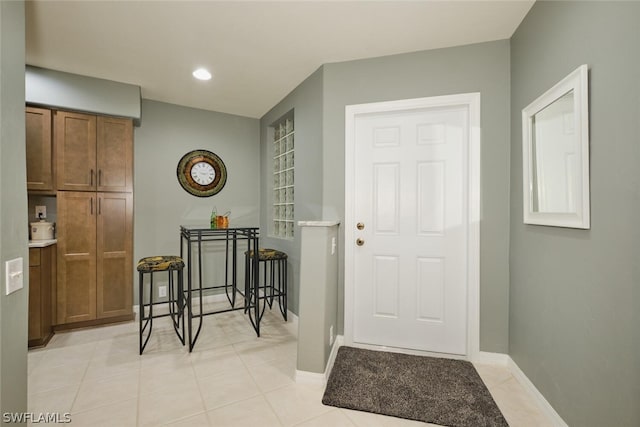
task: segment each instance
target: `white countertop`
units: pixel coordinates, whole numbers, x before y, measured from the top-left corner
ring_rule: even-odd
[[[29,240],[28,248],[40,248],[49,246],[53,245],[57,243],[57,239],[50,239],[46,240]]]
[[[340,222],[338,221],[332,220],[334,221],[298,221],[298,226],[305,227],[327,227],[336,226],[340,224]]]

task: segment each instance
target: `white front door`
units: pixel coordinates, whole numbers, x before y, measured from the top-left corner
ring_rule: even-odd
[[[374,111],[353,115],[352,178],[352,217],[346,217],[347,235],[354,239],[346,242],[347,250],[352,256],[347,280],[352,280],[350,316],[351,324],[350,337],[353,344],[464,355],[468,352],[468,318],[470,210],[470,147],[471,133],[469,105],[445,103],[440,105],[429,102],[427,106]]]

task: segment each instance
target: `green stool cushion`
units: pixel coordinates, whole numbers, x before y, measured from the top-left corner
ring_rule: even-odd
[[[258,250],[259,256],[259,261],[261,261],[287,259],[288,255],[286,253],[273,249],[263,248]],[[247,251],[244,253],[253,259],[253,251]]]
[[[154,256],[152,257],[147,257],[140,259],[137,265],[137,270],[140,272],[153,272],[158,271],[179,270],[184,268],[184,262],[181,257],[175,256]]]

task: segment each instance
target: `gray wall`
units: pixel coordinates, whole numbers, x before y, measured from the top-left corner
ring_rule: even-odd
[[[142,126],[135,128],[134,143],[134,261],[146,256],[170,254],[179,255],[179,225],[200,225],[208,228],[212,209],[216,207],[219,215],[231,210],[230,226],[259,226],[260,179],[259,168],[259,121],[256,119],[184,107],[155,101],[142,100]],[[225,187],[216,195],[205,199],[188,194],[179,184],[176,174],[177,164],[183,155],[194,149],[206,149],[218,155],[226,165],[228,177]],[[224,277],[224,263],[212,253],[221,251],[220,243],[208,246],[207,252],[211,252],[211,262],[206,263],[204,275],[212,280],[211,284],[222,284]],[[137,272],[133,280],[137,285]]]
[[[306,226],[300,227],[301,240],[300,285],[299,317],[297,363],[297,370],[322,374],[326,371],[327,365],[332,349],[330,343],[335,338],[337,314],[335,308],[337,304],[338,252],[332,254],[332,239],[337,238],[339,225],[329,226]]]
[[[482,128],[481,169],[481,192],[480,321],[480,348],[484,351],[506,353],[508,349],[508,291],[509,168],[509,40],[333,64],[324,65],[323,184],[323,220],[341,220],[340,253],[344,254],[344,230],[351,224],[344,224],[344,180],[345,106],[352,104],[472,92],[481,92],[481,124]],[[339,299],[339,332],[343,333],[344,260],[341,256]]]
[[[640,39],[640,2],[537,2],[513,36],[511,46],[512,68],[511,153],[510,356],[570,426],[640,426],[640,273],[640,228],[637,223],[640,209],[640,58],[638,47]],[[523,225],[522,190],[521,109],[584,62],[590,67],[590,130],[591,230],[582,230]]]
[[[286,252],[289,257],[288,297],[289,309],[297,315],[299,304],[300,228],[296,226],[293,240],[268,237],[272,234],[273,160],[273,131],[272,124],[286,114],[293,110],[295,125],[295,166],[294,189],[295,200],[294,211],[295,221],[317,220],[322,219],[322,101],[323,67],[321,67],[260,119],[261,195],[261,231],[263,235],[261,246],[274,248]]]
[[[27,103],[42,105],[63,109],[134,118],[136,124],[140,124],[141,108],[141,91],[139,86],[123,83],[36,67],[27,65],[25,70],[26,88],[25,98]]]
[[[28,251],[27,245],[28,229],[25,223],[27,212],[25,135],[24,96],[25,21],[24,16],[24,3],[20,1],[9,2],[1,1],[0,6],[0,237],[0,278],[0,412],[24,413],[27,409],[27,347]],[[9,295],[5,295],[5,261],[19,257],[23,257],[24,277],[24,288]]]

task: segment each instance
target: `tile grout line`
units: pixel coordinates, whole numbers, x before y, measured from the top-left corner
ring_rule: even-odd
[[[204,397],[203,397],[201,385],[194,367],[191,355],[193,354],[188,352],[187,355],[189,359],[189,364],[193,373],[196,384],[197,390],[198,388],[198,393],[204,414],[208,424],[211,425],[211,421],[209,417],[206,405],[204,401]],[[188,351],[189,344],[187,335],[185,337],[185,342],[186,350]],[[199,414],[191,414],[190,417],[198,415]],[[178,420],[173,420],[176,421]]]
[[[269,408],[275,416],[281,426],[285,425],[283,421],[280,416],[271,403],[264,392],[260,388],[256,382],[255,378],[252,374],[245,361],[241,358],[236,349],[235,345],[231,345],[236,355],[244,366],[247,371],[254,382],[261,396],[267,404]],[[226,331],[225,334],[226,336]]]

